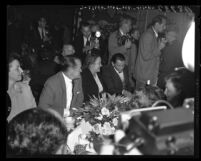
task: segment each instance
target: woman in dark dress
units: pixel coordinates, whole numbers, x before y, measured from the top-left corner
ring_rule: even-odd
[[[82,72],[82,84],[84,95],[84,102],[85,102],[89,101],[91,97],[96,96],[94,97],[98,97],[100,93],[104,92],[104,89],[101,76],[100,75],[100,69],[102,65],[101,62],[101,56],[97,54],[91,54],[86,57],[86,59],[85,66]]]

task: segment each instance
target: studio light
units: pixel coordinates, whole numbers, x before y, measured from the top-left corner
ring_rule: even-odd
[[[195,22],[193,21],[190,27],[187,32],[186,36],[185,36],[182,48],[182,59],[185,67],[192,72],[194,72],[194,68],[195,64],[194,62],[195,56]]]

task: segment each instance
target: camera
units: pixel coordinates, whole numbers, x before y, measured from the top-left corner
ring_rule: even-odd
[[[124,35],[120,37],[118,41],[118,44],[121,45],[125,45],[125,43],[128,39],[129,40],[132,42],[132,36],[128,35]]]
[[[93,39],[99,39],[101,36],[102,35],[100,31],[95,31],[97,32],[92,32],[92,35]]]

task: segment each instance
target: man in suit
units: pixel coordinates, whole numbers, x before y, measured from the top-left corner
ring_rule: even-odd
[[[159,16],[154,17],[152,21],[152,23],[150,27],[147,31],[144,32],[140,39],[139,45],[139,49],[137,58],[136,63],[134,76],[136,80],[136,88],[138,89],[145,86],[147,82],[151,85],[155,86],[157,83],[159,68],[160,58],[161,52],[159,51],[165,47],[165,42],[157,40],[158,34],[163,32],[166,28],[166,17],[161,15],[157,15]]]
[[[81,59],[82,63],[82,65],[85,61],[85,59],[87,55],[90,51],[94,47],[91,42],[91,33],[90,24],[87,22],[82,22],[81,25],[81,32],[75,39],[73,43],[73,45],[75,48],[76,55]]]
[[[38,21],[36,26],[34,27],[33,28],[30,32],[31,33],[27,33],[26,37],[25,35],[25,40],[31,47],[32,48],[37,52],[41,50],[47,46],[51,46],[51,36],[49,36],[50,34],[48,30],[47,29],[47,22],[45,18],[44,17],[40,17]]]
[[[131,29],[131,26],[132,22],[130,18],[129,17],[125,17],[121,19],[119,25],[119,29],[111,34],[109,37],[108,45],[109,55],[109,61],[114,54],[119,53],[123,54],[126,60],[125,59],[127,66],[128,64],[128,58],[130,54],[130,49],[132,44],[130,40],[129,39],[123,40],[122,40],[123,38],[121,37],[126,37]]]
[[[75,107],[81,107],[83,102],[82,82],[80,74],[81,70],[81,61],[76,57],[72,55],[68,55],[70,56],[65,57],[61,71],[49,78],[46,82],[40,97],[39,103],[39,107],[44,108],[51,108],[57,111],[62,116],[69,116],[70,112],[70,108]]]
[[[130,93],[132,90],[130,86],[129,79],[128,67],[125,64],[125,57],[120,53],[116,53],[118,54],[114,54],[111,59],[111,64],[110,64],[107,66],[103,67],[102,76],[103,81],[106,88],[106,91],[111,94],[122,95],[127,96],[131,96],[131,93]]]

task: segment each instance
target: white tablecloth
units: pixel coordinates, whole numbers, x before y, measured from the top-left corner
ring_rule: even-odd
[[[91,143],[85,138],[88,133],[89,135],[89,133],[92,129],[91,125],[87,122],[86,122],[83,120],[82,120],[80,125],[75,128],[68,136],[67,140],[67,144],[72,152],[73,150],[74,152],[74,148],[76,144],[87,145],[87,146],[86,150],[92,154],[96,154],[96,153],[93,147],[93,144]]]

